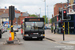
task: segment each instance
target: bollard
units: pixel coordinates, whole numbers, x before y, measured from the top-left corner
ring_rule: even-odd
[[[11,35],[11,30],[10,33],[9,40],[6,42],[9,44],[15,43],[14,42]]]
[[[23,29],[21,29],[21,34],[23,34]]]

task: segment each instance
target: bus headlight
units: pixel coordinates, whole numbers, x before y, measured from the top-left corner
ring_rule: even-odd
[[[45,34],[41,34],[41,36],[45,36]]]
[[[26,36],[29,36],[27,33]]]
[[[26,36],[30,36],[27,34],[23,35]]]

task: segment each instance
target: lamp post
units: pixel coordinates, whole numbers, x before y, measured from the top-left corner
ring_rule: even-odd
[[[41,8],[39,8],[40,10],[40,18],[41,16]]]
[[[48,16],[48,4],[47,6],[47,18]],[[49,25],[49,20],[48,23]]]
[[[46,23],[46,0],[44,0],[45,4],[45,25]]]
[[[73,9],[75,13],[75,6],[74,4],[73,6]],[[75,1],[75,0],[74,1],[74,3],[72,3],[75,4]]]
[[[67,4],[69,7],[69,0],[67,0]],[[69,8],[68,6],[67,11],[69,14]]]

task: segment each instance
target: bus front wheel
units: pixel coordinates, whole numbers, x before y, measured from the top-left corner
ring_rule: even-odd
[[[43,41],[42,37],[41,39],[38,39],[42,41]]]
[[[23,37],[24,40],[27,40],[25,39],[27,38]]]
[[[2,38],[2,34],[0,30],[0,40]]]

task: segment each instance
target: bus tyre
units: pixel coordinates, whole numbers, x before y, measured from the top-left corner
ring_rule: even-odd
[[[0,31],[0,40],[2,37],[2,33]]]
[[[43,41],[42,37],[41,39],[38,39],[42,41]]]
[[[0,33],[0,38],[1,40],[2,36]]]
[[[27,38],[23,37],[24,40],[27,40],[25,39]]]

